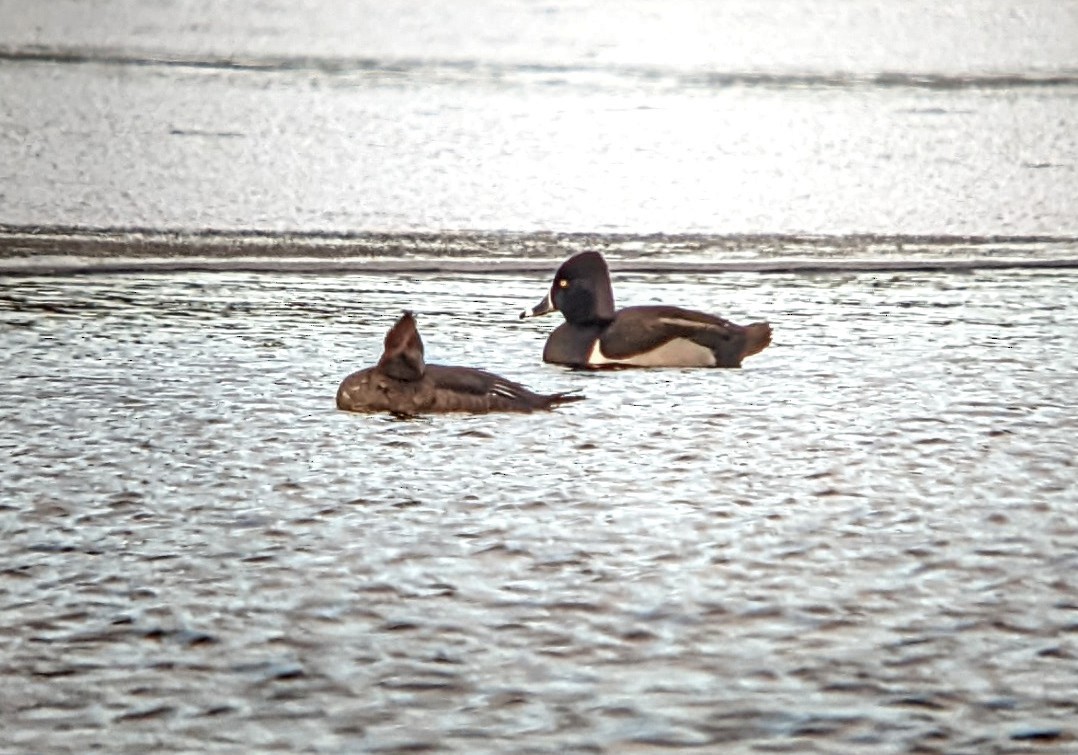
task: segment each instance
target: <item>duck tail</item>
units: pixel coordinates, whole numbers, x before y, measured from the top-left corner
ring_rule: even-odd
[[[562,404],[577,402],[586,399],[585,395],[575,392],[558,392],[560,393],[551,394],[543,396],[544,402],[543,409],[551,409]]]
[[[756,322],[746,326],[745,333],[746,337],[745,346],[743,351],[742,358],[753,355],[760,352],[771,343],[772,335],[772,329],[769,323],[765,322]]]

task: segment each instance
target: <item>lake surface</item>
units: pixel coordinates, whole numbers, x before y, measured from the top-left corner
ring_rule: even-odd
[[[544,293],[548,276],[162,274],[21,278],[2,289],[3,565],[4,738],[12,751],[188,749],[593,752],[704,746],[725,751],[1064,751],[1076,745],[1078,519],[1074,443],[1078,422],[1078,279],[1071,271],[974,273],[728,274],[621,274],[615,284],[621,302],[679,301],[740,319],[767,317],[776,325],[775,343],[740,370],[666,370],[597,374],[563,371],[538,361],[551,319],[519,321],[515,314]],[[487,366],[541,390],[580,389],[589,399],[550,414],[398,420],[336,412],[332,397],[342,376],[377,359],[384,333],[403,305],[416,309],[430,361]]]
[[[290,2],[210,3],[205,0],[0,0],[0,752],[441,752],[1068,753],[1078,750],[1078,204],[1078,3],[1052,0],[677,2]],[[618,304],[671,303],[774,325],[774,344],[739,370],[564,371],[539,361],[556,319],[516,318],[545,294],[558,263],[580,249],[601,249],[612,262]],[[486,367],[541,391],[580,390],[588,399],[548,414],[399,419],[338,413],[333,396],[342,377],[377,360],[385,332],[404,308],[416,311],[430,362]]]
[[[25,226],[346,231],[475,230],[679,233],[1078,234],[1074,202],[1078,177],[1078,2],[970,0],[949,4],[876,0],[752,2],[463,2],[448,9],[434,4],[271,0],[231,4],[228,12],[205,0],[58,0],[48,3],[0,2],[0,222]]]

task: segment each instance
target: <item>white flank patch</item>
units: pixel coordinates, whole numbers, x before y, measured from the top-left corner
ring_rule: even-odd
[[[588,359],[588,364],[596,366],[607,365],[624,365],[644,367],[689,367],[712,366],[716,365],[716,359],[711,350],[687,339],[675,338],[650,351],[624,359],[612,359],[603,354],[598,339],[594,344]]]

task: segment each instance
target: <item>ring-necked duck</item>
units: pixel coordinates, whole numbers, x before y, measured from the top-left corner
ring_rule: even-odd
[[[584,396],[565,393],[537,394],[517,383],[483,370],[464,367],[425,364],[424,349],[412,312],[405,312],[386,335],[383,353],[376,366],[355,372],[344,379],[337,390],[336,402],[339,409],[357,412],[390,412],[407,416],[431,413],[464,412],[477,413],[500,412],[527,412],[550,409],[558,405],[581,400]]]
[[[521,312],[521,318],[561,311],[566,320],[548,337],[542,358],[547,362],[578,367],[740,367],[743,359],[764,349],[771,342],[771,326],[764,321],[742,326],[706,313],[663,305],[634,306],[616,310],[608,266],[599,252],[583,252],[572,257],[560,266],[547,297],[532,309]]]

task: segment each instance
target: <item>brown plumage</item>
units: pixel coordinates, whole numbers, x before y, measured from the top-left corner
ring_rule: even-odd
[[[566,393],[536,394],[520,384],[484,370],[465,367],[425,364],[423,345],[412,312],[405,312],[386,335],[383,353],[376,366],[357,371],[344,379],[338,389],[336,400],[338,409],[357,412],[389,412],[404,415],[457,412],[477,413],[500,412],[528,412],[551,409],[561,404],[582,400],[584,396]]]

